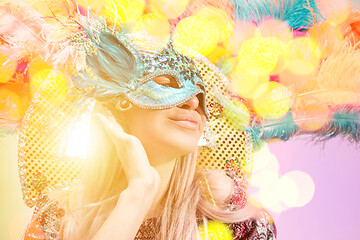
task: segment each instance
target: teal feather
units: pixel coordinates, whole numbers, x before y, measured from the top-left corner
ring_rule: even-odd
[[[88,44],[92,47],[86,53],[86,63],[92,73],[90,76],[85,70],[81,70],[72,78],[75,88],[82,89],[86,92],[83,92],[84,97],[92,97],[100,99],[98,100],[116,97],[129,91],[129,83],[138,80],[142,73],[142,61],[139,54],[131,45],[125,37],[118,33],[111,33],[109,28],[103,27],[99,27],[99,22],[93,22],[94,26],[84,26],[79,23],[83,28],[88,38]],[[91,90],[86,88],[92,87]]]
[[[321,131],[317,132],[315,138],[319,141],[325,141],[337,136],[343,136],[341,137],[346,138],[351,142],[360,143],[360,107],[353,107],[345,106],[335,112],[332,119]]]
[[[234,7],[235,11],[235,18],[240,20],[251,21],[256,22],[254,23],[259,24],[263,21],[268,18],[272,18],[279,19],[285,22],[294,30],[305,30],[309,28],[316,22],[323,21],[324,19],[317,7],[314,0],[278,0],[278,6],[274,0],[245,1],[247,0],[233,0],[232,3]],[[312,9],[313,13],[309,10]]]
[[[360,143],[360,107],[348,106],[344,106],[333,113],[332,119],[322,128],[316,131],[309,132],[300,130],[293,120],[291,112],[278,121],[272,122],[267,121],[262,123],[258,123],[246,130],[251,133],[254,146],[254,150],[262,146],[263,142],[276,138],[286,141],[296,136],[305,135],[312,137],[313,141],[320,142],[324,142],[334,137],[341,136],[354,143]]]
[[[256,126],[253,127],[253,132],[257,134],[262,139],[266,141],[270,139],[277,138],[286,141],[288,140],[297,133],[299,129],[298,127],[295,123],[293,119],[292,114],[291,112],[288,112],[285,116],[278,120],[274,121],[267,121],[266,124],[260,124]]]

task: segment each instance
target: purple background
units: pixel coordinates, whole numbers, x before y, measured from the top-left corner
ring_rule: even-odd
[[[315,184],[315,193],[313,198],[305,207],[289,209],[279,215],[274,215],[278,231],[278,239],[283,240],[319,240],[360,239],[360,148],[338,137],[328,142],[324,145],[314,144],[302,139],[295,139],[285,143],[281,142],[273,143],[268,144],[270,151],[277,157],[280,167],[280,176],[285,173],[294,170],[302,171],[309,174],[312,178]],[[352,0],[350,4],[360,8],[360,0]],[[329,4],[335,1],[331,0]]]
[[[359,214],[360,216],[360,148],[340,138],[336,138],[327,142],[325,145],[311,143],[310,141],[302,139],[297,139],[286,142],[269,143],[268,145],[270,150],[278,159],[280,166],[280,175],[293,170],[299,170],[309,174],[313,178],[315,185],[315,193],[313,198],[305,207],[289,209],[279,215],[274,215],[278,231],[278,239],[302,240],[323,239],[331,240],[346,239],[360,239]]]

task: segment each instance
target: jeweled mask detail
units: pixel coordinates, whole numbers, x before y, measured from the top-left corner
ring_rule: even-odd
[[[78,46],[79,41],[83,41],[85,46],[91,46],[91,51],[86,50],[86,67],[78,72],[73,78],[75,87],[82,90],[85,97],[92,97],[105,102],[123,101],[125,99],[142,108],[155,109],[162,109],[174,107],[197,95],[201,95],[199,98],[201,106],[208,117],[205,100],[205,86],[192,59],[177,52],[170,39],[167,46],[162,49],[154,48],[154,51],[149,50],[145,50],[135,45],[134,40],[130,40],[126,34],[118,33],[114,33],[107,27],[99,27],[99,21],[92,28],[91,24],[83,27],[84,31],[84,35],[78,34],[83,39],[75,41]],[[175,79],[179,87],[175,88],[160,85],[151,80],[155,77],[163,75],[171,76]]]

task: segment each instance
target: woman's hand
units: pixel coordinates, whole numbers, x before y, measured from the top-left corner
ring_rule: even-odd
[[[154,189],[159,186],[160,178],[158,173],[150,164],[145,151],[142,144],[138,138],[132,135],[125,133],[123,129],[120,125],[115,119],[113,115],[106,115],[99,113],[95,114],[99,120],[106,131],[111,138],[113,142],[125,173],[127,178],[129,187],[138,187],[142,186],[146,187],[150,187]]]
[[[160,185],[160,178],[159,174],[150,164],[143,146],[138,138],[132,135],[125,133],[120,125],[111,114],[107,114],[105,110],[95,114],[100,123],[111,138],[113,142],[125,173],[128,183],[128,187],[122,191],[118,199],[116,206],[106,220],[102,225],[92,240],[114,239],[123,240],[134,239],[139,228],[151,207]]]

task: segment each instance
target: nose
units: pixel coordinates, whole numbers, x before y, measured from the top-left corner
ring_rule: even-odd
[[[189,99],[183,103],[178,106],[180,108],[191,110],[196,110],[199,106],[199,100],[197,96],[193,96],[193,97]]]

